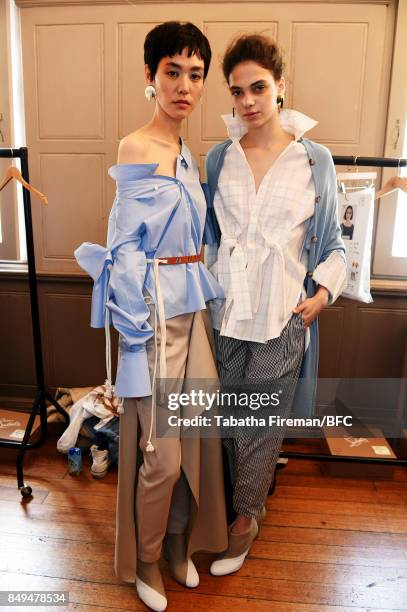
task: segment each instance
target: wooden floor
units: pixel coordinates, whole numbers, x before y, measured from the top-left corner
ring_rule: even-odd
[[[201,579],[200,586],[194,591],[177,585],[164,570],[170,610],[202,612],[217,611],[283,612],[407,610],[407,469],[398,467],[390,480],[387,466],[381,467],[381,480],[338,478],[323,475],[324,463],[290,459],[286,468],[279,473],[276,492],[268,501],[267,518],[244,566],[237,574],[221,578],[211,577],[208,572],[210,557],[202,554],[196,560]],[[33,487],[34,498],[28,503],[23,503],[16,487],[14,460],[16,451],[0,449],[0,590],[64,590],[70,593],[70,606],[54,608],[34,608],[40,610],[82,610],[86,612],[113,610],[145,610],[131,585],[118,584],[113,572],[116,470],[99,482],[91,478],[88,457],[84,458],[84,471],[80,477],[71,477],[67,472],[66,457],[55,451],[55,442],[61,430],[59,425],[52,425],[49,439],[43,448],[26,453],[25,481]]]

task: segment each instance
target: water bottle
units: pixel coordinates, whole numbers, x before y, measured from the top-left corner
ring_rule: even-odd
[[[74,475],[79,475],[82,470],[82,458],[81,449],[77,447],[73,447],[68,450],[68,468],[69,474]]]

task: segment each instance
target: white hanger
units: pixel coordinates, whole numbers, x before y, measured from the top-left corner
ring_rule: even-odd
[[[349,192],[370,188],[374,186],[374,181],[377,176],[377,172],[359,172],[356,168],[356,171],[350,171],[341,173],[337,173],[338,191],[344,194],[346,200],[348,199],[346,195],[348,191]],[[358,185],[346,186],[344,181],[363,181],[366,183],[363,185]],[[355,156],[355,164],[357,158]],[[368,180],[371,183],[367,183]]]
[[[377,176],[377,172],[366,172],[350,171],[352,172],[337,173],[337,178],[339,181],[350,180],[355,181],[362,180],[366,181],[367,180],[374,180]]]

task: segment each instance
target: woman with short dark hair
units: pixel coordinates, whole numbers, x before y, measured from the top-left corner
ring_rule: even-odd
[[[116,575],[125,582],[135,582],[139,598],[153,610],[165,610],[167,602],[159,564],[163,544],[173,577],[186,587],[196,587],[200,579],[190,556],[197,550],[220,552],[228,546],[223,488],[221,446],[219,440],[195,437],[181,438],[181,428],[176,426],[164,436],[163,422],[170,414],[161,398],[163,380],[166,394],[181,392],[186,378],[217,379],[217,373],[206,320],[206,302],[223,295],[221,287],[203,265],[200,255],[206,212],[206,201],[200,184],[198,166],[180,135],[183,120],[189,116],[200,100],[211,57],[208,40],[197,27],[190,23],[167,22],[156,27],[147,36],[145,42],[146,97],[154,103],[153,116],[148,123],[124,138],[119,145],[118,163],[108,171],[117,184],[116,198],[110,215],[107,249],[85,243],[76,253],[79,262],[95,278],[92,325],[98,327],[112,323],[120,335],[120,351],[115,389],[116,396],[124,397],[124,411],[120,418],[120,433],[115,562]],[[136,464],[138,431],[143,459],[141,467]]]

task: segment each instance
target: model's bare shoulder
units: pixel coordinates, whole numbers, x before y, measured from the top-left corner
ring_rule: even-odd
[[[117,164],[138,163],[144,163],[147,157],[149,145],[148,140],[145,135],[137,131],[128,135],[121,140],[119,146]]]

